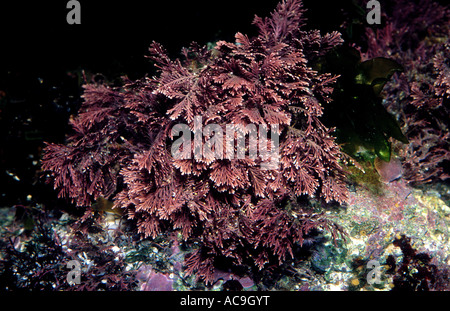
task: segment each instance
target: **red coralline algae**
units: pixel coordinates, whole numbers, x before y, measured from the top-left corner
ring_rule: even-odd
[[[403,158],[404,178],[413,184],[417,184],[450,178],[449,166],[450,162],[449,118],[450,82],[450,44],[448,35],[450,30],[450,8],[429,0],[419,2],[415,1],[400,0],[384,5],[383,13],[385,21],[382,27],[367,29],[366,38],[368,47],[364,54],[365,58],[369,59],[375,57],[388,57],[400,63],[404,68],[404,73],[394,75],[392,82],[387,83],[384,89],[386,97],[385,106],[396,115],[410,143],[403,146],[397,146],[399,155]]]
[[[72,121],[73,132],[65,145],[47,144],[42,167],[52,175],[60,196],[70,198],[78,205],[86,207],[99,196],[114,200],[116,208],[123,208],[129,219],[136,222],[138,232],[144,237],[154,238],[163,232],[178,230],[186,241],[196,241],[199,246],[186,260],[187,274],[195,274],[210,284],[214,278],[215,262],[219,257],[233,267],[245,265],[262,269],[270,262],[282,262],[293,255],[293,245],[302,241],[312,229],[329,230],[336,239],[342,230],[319,213],[304,209],[297,197],[317,197],[327,201],[345,202],[347,195],[344,171],[340,165],[341,151],[331,135],[332,130],[322,124],[323,104],[331,101],[332,86],[337,77],[312,70],[307,64],[342,42],[338,32],[322,35],[317,31],[302,30],[305,23],[304,10],[300,0],[281,1],[269,18],[255,17],[254,23],[260,32],[254,39],[237,32],[235,43],[220,41],[210,50],[195,43],[182,51],[183,59],[171,60],[158,42],[151,45],[149,57],[159,70],[158,76],[134,81],[125,80],[123,87],[89,84],[85,86],[84,101],[81,111]],[[233,124],[239,133],[247,135],[252,125],[267,132],[268,142],[259,144],[259,148],[267,149],[276,166],[268,167],[263,157],[251,157],[248,150],[254,147],[250,138],[245,138],[245,157],[228,158],[215,152],[225,145],[226,135],[211,147],[212,134],[205,131],[199,136],[199,129],[216,128],[227,134],[226,126]],[[173,128],[184,125],[189,137],[194,137],[193,144],[175,148]],[[241,152],[237,145],[225,150],[234,154]],[[275,136],[279,139],[278,143],[271,138]]]
[[[449,290],[450,284],[449,278],[450,276],[448,266],[441,265],[437,266],[433,264],[432,258],[429,253],[422,252],[420,253],[411,246],[411,238],[404,235],[402,235],[394,240],[393,245],[400,248],[403,254],[402,260],[400,264],[396,264],[395,258],[391,255],[387,258],[387,263],[391,268],[387,271],[391,274],[394,274],[393,281],[393,291],[445,291]]]

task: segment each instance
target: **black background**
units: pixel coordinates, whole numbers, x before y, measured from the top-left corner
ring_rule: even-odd
[[[138,77],[151,70],[148,60],[143,57],[147,52],[149,44],[154,40],[162,43],[172,56],[178,56],[180,49],[193,41],[204,44],[209,41],[220,39],[232,40],[237,31],[246,32],[255,30],[251,23],[255,14],[266,16],[274,9],[278,1],[272,0],[257,1],[253,0],[207,1],[146,1],[128,0],[124,1],[80,0],[81,8],[81,25],[69,25],[66,21],[66,15],[70,10],[66,8],[67,0],[57,1],[16,1],[0,4],[1,48],[3,54],[0,65],[4,68],[30,71],[34,70],[50,72],[60,69],[71,69],[79,67],[86,67],[99,72],[122,71]]]
[[[47,73],[60,70],[69,70],[85,66],[93,71],[105,73],[118,71],[129,74],[131,78],[137,78],[152,70],[151,64],[143,57],[147,52],[149,44],[154,40],[162,43],[172,56],[178,56],[181,48],[188,45],[192,40],[201,44],[220,39],[233,41],[234,35],[238,31],[251,35],[256,34],[256,27],[252,25],[254,15],[267,16],[275,9],[278,0],[247,0],[209,1],[201,0],[179,1],[139,1],[135,0],[117,1],[95,0],[80,0],[81,8],[81,25],[69,25],[66,21],[66,16],[69,11],[66,7],[68,1],[64,0],[37,1],[12,1],[8,3],[2,1],[0,5],[1,49],[2,56],[0,60],[1,69],[35,71]],[[338,25],[341,13],[339,8],[352,1],[314,1],[306,0],[303,6],[308,8],[307,16],[310,21],[310,29],[319,26],[327,31]]]

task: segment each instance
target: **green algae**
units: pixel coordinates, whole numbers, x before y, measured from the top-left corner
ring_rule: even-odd
[[[341,145],[344,152],[359,161],[369,161],[373,163],[376,156],[388,163],[392,154],[390,139],[392,138],[404,143],[408,143],[407,139],[403,134],[394,116],[389,113],[383,105],[381,93],[384,86],[395,73],[403,70],[401,65],[390,59],[380,57],[361,62],[360,52],[351,47],[338,47],[317,61],[314,68],[320,72],[329,72],[339,76],[335,85],[332,102],[327,105],[324,110],[323,121],[327,126],[335,128],[336,141]]]

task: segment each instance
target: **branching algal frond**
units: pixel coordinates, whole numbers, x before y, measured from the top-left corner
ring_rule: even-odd
[[[334,236],[339,230],[317,215],[289,206],[286,199],[298,196],[315,197],[343,202],[346,196],[344,175],[339,163],[340,152],[326,127],[321,123],[322,103],[327,102],[335,77],[324,74],[320,75],[308,66],[309,60],[341,42],[337,32],[322,36],[316,31],[301,31],[305,20],[301,0],[287,0],[281,2],[269,18],[255,18],[254,22],[259,30],[259,35],[253,39],[242,33],[236,34],[236,42],[219,41],[213,51],[194,43],[182,51],[183,59],[172,60],[160,44],[152,43],[149,56],[159,71],[156,77],[125,82],[122,88],[112,88],[102,85],[87,85],[82,110],[72,123],[74,130],[66,145],[49,144],[44,153],[43,168],[51,173],[61,196],[72,198],[77,204],[86,206],[99,195],[114,198],[116,208],[123,208],[128,216],[136,221],[138,232],[144,237],[154,238],[166,230],[179,230],[186,241],[196,240],[200,247],[186,259],[186,273],[196,275],[208,283],[213,281],[215,260],[220,257],[235,265],[248,265],[262,269],[272,262],[282,262],[293,256],[293,245],[301,244],[305,236],[314,228],[330,230]],[[223,140],[209,150],[202,149],[202,157],[194,156],[195,144],[178,149],[186,157],[174,158],[170,150],[174,141],[171,131],[175,124],[187,124],[189,134],[194,137],[196,116],[201,116],[201,127],[215,123],[225,130],[227,125],[235,125],[237,132],[247,134],[245,158],[236,157],[239,147],[226,144],[227,135],[235,135],[224,131]],[[249,138],[249,125],[267,130],[267,150],[276,150],[272,135],[279,135],[279,153],[271,156],[272,160],[278,160],[274,166],[264,166],[266,159],[250,157],[249,150],[260,150],[261,145]],[[233,157],[216,156],[214,152],[224,146]],[[203,146],[213,134],[204,132],[200,138]]]

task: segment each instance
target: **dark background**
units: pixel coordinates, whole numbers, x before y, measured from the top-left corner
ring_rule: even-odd
[[[154,40],[163,44],[173,56],[177,56],[181,48],[193,41],[203,44],[218,39],[233,40],[234,34],[238,31],[254,35],[256,28],[251,24],[255,15],[268,16],[276,7],[278,0],[239,0],[217,1],[210,0],[170,1],[139,1],[135,0],[119,1],[93,0],[80,0],[81,8],[81,25],[68,25],[65,18],[70,9],[66,9],[67,0],[53,0],[37,1],[2,1],[0,5],[1,48],[3,55],[0,61],[1,69],[32,71],[42,72],[48,74],[54,71],[84,67],[88,67],[94,71],[115,73],[119,71],[138,77],[151,70],[151,66],[143,56],[147,53],[148,46]],[[319,1],[304,1],[304,6],[309,8],[308,16],[316,25],[310,25],[314,28],[319,24],[323,28],[337,23],[340,17],[339,7],[344,7],[352,1]]]
[[[120,71],[131,75],[136,78],[151,70],[151,66],[143,56],[147,53],[148,46],[154,40],[163,44],[173,56],[177,56],[181,48],[188,45],[193,40],[202,43],[218,39],[232,40],[236,31],[245,32],[255,27],[250,26],[255,13],[265,16],[274,9],[278,1],[235,0],[225,1],[145,1],[129,0],[125,1],[81,0],[81,25],[68,25],[65,18],[70,9],[66,8],[67,0],[57,1],[35,1],[31,2],[15,1],[0,4],[1,45],[4,55],[1,60],[1,67],[16,70],[48,72],[87,66],[91,70],[105,73],[116,73]]]

